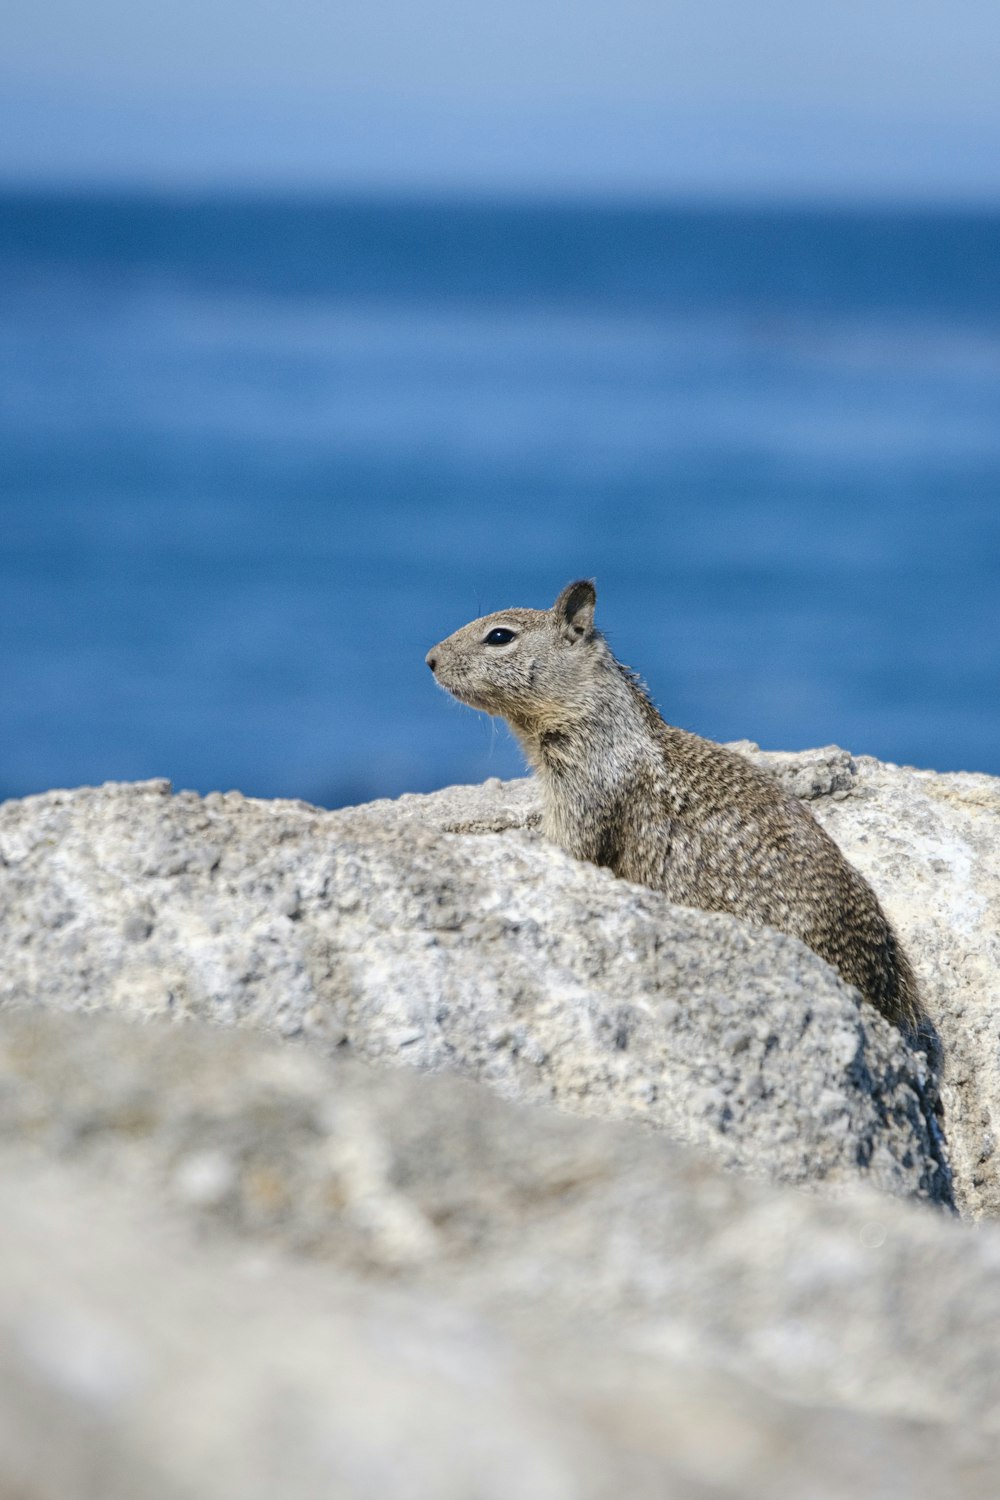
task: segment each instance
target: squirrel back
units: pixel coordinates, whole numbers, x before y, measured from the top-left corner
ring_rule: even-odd
[[[912,970],[872,890],[804,806],[734,751],[663,722],[638,677],[616,659],[594,623],[596,592],[591,581],[568,584],[550,610],[509,609],[473,621],[433,648],[426,658],[440,685],[462,702],[508,720],[541,784],[544,834],[571,855],[610,868],[618,877],[662,891],[672,902],[730,914],[799,937],[892,1022],[916,1034],[921,1020]]]

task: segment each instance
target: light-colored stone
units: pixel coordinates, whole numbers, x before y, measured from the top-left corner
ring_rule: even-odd
[[[374,1069],[246,1031],[35,1011],[0,1014],[0,1187],[6,1208],[0,1246],[0,1492],[49,1500],[206,1500],[381,1496],[388,1500],[611,1500],[612,1496],[714,1500],[994,1499],[1000,1468],[1000,1234],[858,1187],[832,1199],[740,1178],[648,1132],[506,1102],[458,1078]],[[227,1165],[184,1176],[197,1156]],[[189,1193],[191,1175],[225,1191]]]
[[[811,796],[811,809],[876,891],[914,965],[926,1008],[939,1033],[945,1061],[942,1090],[957,1198],[969,1214],[1000,1217],[1000,805],[1000,780],[977,773],[943,774],[886,764],[831,747],[799,754],[751,754],[800,796]]]
[[[203,799],[155,783],[50,794],[0,808],[0,1000],[184,1016],[263,1026],[328,1047],[345,1040],[366,1057],[464,1073],[511,1097],[554,1102],[579,1113],[636,1119],[712,1151],[725,1165],[791,1182],[839,1184],[862,1177],[892,1193],[949,1200],[924,1060],[815,955],[791,938],[717,914],[669,906],[665,898],[567,856],[522,829],[494,830],[532,821],[530,788],[491,786],[325,814],[301,804],[253,802],[236,795]]]
[[[165,783],[46,795],[0,809],[0,1493],[49,1500],[206,1500],[381,1496],[388,1500],[612,1500],[898,1499],[992,1500],[1000,1490],[1000,1232],[899,1198],[940,1189],[922,1065],[814,956],[787,940],[665,902],[551,851],[538,838],[532,784],[516,781],[329,814],[298,804],[170,795]],[[740,746],[803,797],[872,882],[910,951],[946,1053],[945,1100],[961,1203],[972,1212],[996,1210],[998,783],[877,765],[834,749],[781,757]]]
[[[875,889],[914,964],[926,1009],[939,1034],[944,1061],[942,1094],[957,1201],[967,1215],[1000,1217],[1000,780],[977,773],[940,773],[883,763],[833,746],[801,752],[765,752],[743,740],[730,746],[776,776],[788,791],[808,802],[814,814]],[[493,827],[523,830],[538,826],[538,809],[529,779],[483,787],[481,819]],[[476,826],[477,806],[466,788],[454,788],[425,799],[427,817],[436,828],[462,830]]]

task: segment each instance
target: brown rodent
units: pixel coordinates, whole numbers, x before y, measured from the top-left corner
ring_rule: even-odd
[[[571,855],[610,868],[617,876],[663,891],[673,903],[724,912],[796,936],[826,960],[876,1008],[909,1033],[919,1031],[920,1017],[913,972],[873,891],[804,806],[736,752],[663,722],[638,677],[617,661],[594,623],[596,593],[592,581],[568,584],[550,610],[512,608],[470,622],[433,648],[426,659],[439,683],[460,701],[508,720],[541,784],[544,834]]]

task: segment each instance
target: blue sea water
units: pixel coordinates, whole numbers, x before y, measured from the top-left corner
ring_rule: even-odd
[[[0,201],[0,796],[120,777],[170,776],[178,786],[298,796],[329,804],[517,771],[521,761],[505,730],[438,693],[422,660],[427,647],[473,616],[511,603],[546,606],[570,577],[596,576],[601,620],[618,654],[645,676],[666,718],[717,739],[747,737],[783,749],[832,742],[908,764],[1000,772],[1000,213],[107,197],[7,193]]]

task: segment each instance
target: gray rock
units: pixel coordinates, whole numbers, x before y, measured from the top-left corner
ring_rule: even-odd
[[[943,1195],[921,1062],[818,959],[787,939],[667,903],[551,851],[539,840],[530,782],[463,788],[337,814],[239,797],[170,797],[165,783],[50,795],[0,807],[0,1193],[0,1492],[57,1500],[212,1500],[384,1495],[387,1500],[678,1496],[678,1500],[952,1496],[990,1500],[1000,1488],[1000,1227],[968,1225],[900,1197]],[[945,1047],[947,1117],[964,1205],[979,1212],[996,1202],[989,1133],[996,1104],[997,782],[882,767],[831,749],[786,758],[742,746],[810,804],[875,887],[906,941]],[[415,1068],[363,1067],[349,1053]]]
[[[165,782],[47,794],[0,808],[0,1000],[184,1016],[269,1027],[327,1048],[346,1042],[370,1059],[464,1072],[510,1097],[553,1102],[582,1114],[635,1119],[711,1151],[724,1165],[790,1182],[835,1185],[862,1178],[890,1192],[948,1202],[950,1194],[924,1061],[815,955],[793,939],[716,914],[671,907],[663,897],[571,859],[532,835],[531,787],[492,785],[327,814],[301,804],[253,802],[236,794],[171,797]]]
[[[980,774],[942,774],[881,763],[869,757],[853,757],[836,747],[797,754],[755,754],[750,754],[800,796],[812,796],[811,809],[875,889],[914,964],[926,1008],[939,1032],[945,1059],[942,1090],[957,1200],[970,1215],[1000,1216],[1000,902],[1000,780]]]
[[[991,1500],[996,1493],[1000,1402],[1000,1230],[976,1228],[857,1186],[832,1199],[739,1178],[649,1132],[510,1103],[455,1077],[375,1070],[262,1036],[198,1023],[175,1027],[34,1011],[0,1015],[0,1182],[6,1213],[0,1244],[0,1492],[56,1500],[204,1500],[384,1496],[388,1500],[608,1500],[614,1495],[685,1500],[854,1500],[854,1496]]]
[[[941,1087],[956,1199],[963,1212],[973,1217],[1000,1215],[1000,780],[977,773],[944,774],[883,763],[833,746],[796,753],[766,752],[743,740],[731,746],[777,777],[789,792],[809,802],[812,811],[871,884],[899,933],[916,970],[924,1004],[939,1034],[944,1060]],[[526,829],[538,823],[530,780],[483,787],[481,815],[495,827]],[[426,799],[427,817],[440,829],[474,828],[475,807],[468,790],[455,788]]]

